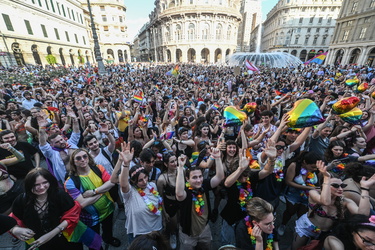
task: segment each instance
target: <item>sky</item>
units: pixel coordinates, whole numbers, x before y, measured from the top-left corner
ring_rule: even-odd
[[[126,22],[128,29],[128,38],[129,42],[132,42],[135,36],[143,25],[149,21],[149,15],[154,8],[154,4],[155,0],[124,0],[125,5],[127,9],[126,12]],[[267,14],[276,4],[279,0],[262,0],[262,17],[264,21]]]

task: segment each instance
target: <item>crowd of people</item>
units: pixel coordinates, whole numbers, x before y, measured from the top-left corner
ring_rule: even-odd
[[[102,249],[102,244],[131,249],[210,249],[212,241],[210,222],[220,221],[222,249],[280,249],[279,240],[286,232],[295,234],[289,249],[372,249],[375,245],[375,101],[371,94],[375,91],[375,70],[367,66],[331,66],[309,65],[296,68],[270,68],[262,65],[259,72],[252,72],[240,67],[194,64],[147,64],[106,65],[106,74],[99,76],[97,68],[87,67],[30,66],[0,69],[0,202],[2,233],[7,231],[33,249],[83,249],[84,244],[90,249]],[[300,99],[309,99],[316,103],[325,120],[315,126],[290,127],[290,109]],[[357,123],[347,123],[332,111],[332,105],[343,98],[357,96],[361,100],[357,107],[364,113]],[[230,106],[239,112],[250,102],[257,107],[238,123],[229,122],[225,109]],[[124,228],[128,239],[117,239],[113,233],[114,213],[117,209],[126,216]],[[369,86],[366,91],[358,91],[357,86],[366,81]],[[348,79],[355,79],[359,84],[352,86],[345,84]],[[279,203],[284,201],[286,209],[280,212]],[[293,232],[288,232],[287,223],[292,224]],[[276,217],[282,218],[279,225],[275,225]]]

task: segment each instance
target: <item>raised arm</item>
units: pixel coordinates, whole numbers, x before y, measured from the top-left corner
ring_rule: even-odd
[[[309,195],[313,202],[319,204],[328,206],[331,205],[331,183],[330,179],[331,179],[330,175],[327,171],[327,166],[325,166],[324,162],[320,160],[318,161],[317,161],[316,165],[318,169],[323,175],[323,177],[322,190],[320,194],[319,192],[314,190],[310,190]]]
[[[224,170],[221,158],[221,151],[217,148],[213,148],[212,147],[211,152],[212,150],[211,157],[215,159],[216,172],[215,176],[211,179],[210,184],[211,182],[211,187],[214,188],[218,186],[224,178],[225,177],[224,172]]]
[[[123,193],[128,193],[130,189],[129,178],[129,171],[130,163],[133,157],[134,152],[134,148],[130,150],[130,142],[128,143],[122,143],[121,147],[122,151],[116,150],[119,154],[123,161],[122,166],[123,166],[121,171],[120,178],[119,180],[121,189]],[[117,174],[114,171],[113,174]]]
[[[186,160],[186,156],[184,155],[180,155],[178,158],[177,176],[176,181],[176,198],[178,201],[182,201],[185,200],[187,193],[186,195],[185,187],[184,168],[184,167]]]
[[[304,128],[303,132],[297,137],[294,143],[289,146],[290,153],[291,152],[293,152],[299,148],[306,140],[310,133],[312,128],[310,127],[306,127],[308,128]]]

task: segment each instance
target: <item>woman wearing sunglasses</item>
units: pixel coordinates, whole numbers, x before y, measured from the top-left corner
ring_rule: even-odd
[[[102,165],[96,165],[93,159],[87,151],[83,149],[77,149],[72,154],[70,160],[70,174],[64,185],[66,190],[74,200],[78,201],[82,205],[82,210],[80,216],[81,221],[100,235],[100,224],[102,227],[102,237],[104,242],[113,246],[118,247],[121,243],[118,239],[114,238],[112,232],[114,205],[113,200],[108,191],[115,185],[110,180],[111,177]]]
[[[337,175],[328,172],[327,169],[323,161],[317,161],[316,165],[318,169],[323,176],[323,181],[320,191],[316,190],[309,190],[309,212],[301,217],[297,220],[295,229],[296,233],[293,244],[292,249],[297,249],[305,245],[311,239],[319,239],[320,233],[330,231],[336,223],[344,219],[344,213],[348,212],[352,214],[362,214],[368,216],[370,213],[370,198],[369,193],[370,187],[375,184],[375,175],[368,179],[364,176],[360,182],[361,198],[358,206],[351,200],[343,196],[343,190],[347,185],[343,183],[341,179],[337,178]]]
[[[329,236],[325,239],[324,244],[324,249],[329,250],[348,250],[357,249],[366,250],[375,248],[375,216],[369,217],[365,215],[355,215],[337,226]]]

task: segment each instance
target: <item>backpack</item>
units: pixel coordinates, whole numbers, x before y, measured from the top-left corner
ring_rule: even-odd
[[[75,175],[70,175],[70,177],[72,180],[74,184],[77,189],[80,189],[81,185],[80,177]],[[102,179],[102,173],[99,168],[95,165],[90,167],[93,172],[101,179]]]

